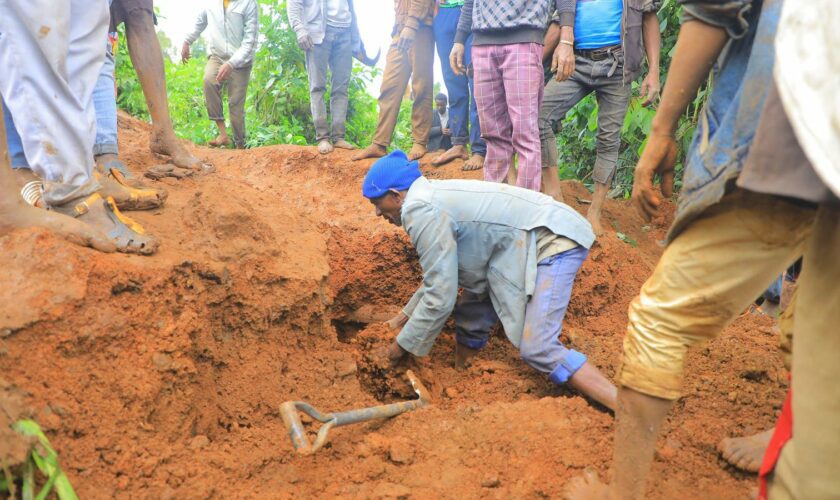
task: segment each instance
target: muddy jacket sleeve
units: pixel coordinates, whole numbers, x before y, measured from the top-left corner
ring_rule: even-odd
[[[208,23],[206,10],[203,8],[197,17],[195,24],[194,29],[186,38],[185,41],[189,46],[196,41],[207,26]]]
[[[458,261],[455,225],[451,218],[436,208],[425,203],[418,203],[404,210],[403,223],[418,254],[423,272],[423,283],[413,299],[416,304],[407,322],[397,337],[397,341],[402,348],[417,356],[424,356],[429,353],[435,340],[455,306],[458,288]]]
[[[259,11],[256,2],[250,2],[245,12],[245,23],[243,40],[240,46],[229,59],[229,62],[233,68],[240,68],[252,64],[257,45],[257,41],[259,29]]]
[[[556,0],[555,4],[556,10],[555,15],[551,21],[556,22],[561,26],[569,26],[573,27],[574,25],[576,13],[576,0]]]
[[[408,14],[404,24],[407,27],[417,30],[423,22],[430,14],[434,8],[434,2],[431,0],[410,0]]]
[[[690,20],[699,20],[711,25],[724,28],[731,38],[741,38],[747,33],[749,26],[747,19],[747,14],[752,7],[753,0],[731,0],[724,2],[717,0],[678,0],[683,7],[683,22]]]

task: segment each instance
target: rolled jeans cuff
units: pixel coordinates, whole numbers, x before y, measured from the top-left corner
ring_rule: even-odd
[[[583,354],[577,351],[570,349],[568,349],[560,363],[549,375],[550,380],[557,384],[564,384],[586,363],[587,357]]]
[[[102,143],[100,144],[95,144],[93,148],[93,155],[96,156],[107,154],[111,154],[118,155],[118,145],[115,143]]]
[[[464,145],[468,144],[469,140],[469,136],[460,136],[456,137],[454,136],[452,137],[451,138],[451,142],[453,146],[458,145]]]
[[[593,180],[599,184],[610,185],[612,182],[616,168],[616,161],[614,160],[596,157],[596,159],[593,171]]]
[[[640,365],[625,359],[619,368],[618,381],[622,386],[647,395],[668,400],[677,400],[681,395],[683,374]]]
[[[456,335],[456,342],[469,348],[475,350],[479,350],[485,347],[488,341],[488,338],[475,339],[471,338],[464,337]]]

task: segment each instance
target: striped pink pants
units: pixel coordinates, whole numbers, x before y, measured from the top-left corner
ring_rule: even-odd
[[[514,152],[518,155],[517,186],[539,191],[541,183],[541,156],[538,120],[544,85],[542,62],[542,45],[537,43],[520,43],[505,45],[481,45],[472,47],[472,61],[474,73],[475,98],[481,126],[481,134],[487,145],[484,169],[485,180],[495,182],[504,181],[512,164]]]

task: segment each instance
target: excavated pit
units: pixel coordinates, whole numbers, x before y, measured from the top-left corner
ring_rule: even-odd
[[[416,255],[404,233],[375,218],[371,206],[358,195],[367,162],[349,162],[350,153],[338,151],[326,158],[311,148],[281,146],[240,152],[197,149],[200,157],[217,165],[218,173],[203,178],[159,183],[171,192],[165,209],[131,214],[164,241],[160,253],[152,258],[101,254],[71,245],[39,230],[20,231],[0,237],[0,252],[6,265],[0,277],[0,373],[46,431],[80,497],[128,498],[243,497],[459,498],[560,496],[565,483],[588,466],[606,475],[611,457],[612,416],[569,390],[556,387],[524,364],[500,331],[466,371],[453,369],[453,327],[447,323],[430,356],[411,364],[432,393],[433,406],[392,419],[334,429],[328,445],[310,458],[295,455],[279,416],[280,403],[300,399],[327,413],[416,397],[400,370],[385,370],[375,353],[396,335],[383,326],[415,292],[421,277]],[[763,430],[773,424],[788,385],[769,317],[744,315],[719,338],[689,354],[684,394],[667,421],[653,470],[652,498],[745,497],[754,485],[752,476],[724,467],[713,448],[720,438]],[[578,277],[565,322],[563,340],[585,354],[612,379],[619,363],[627,306],[655,264],[670,215],[645,227],[626,202],[610,201],[606,204],[607,232],[591,252]],[[147,152],[148,126],[120,115],[121,149],[125,161],[136,173],[158,161]],[[478,177],[481,173],[463,173],[459,162],[437,169],[421,165],[429,178]],[[580,184],[564,183],[566,197],[578,211],[590,194]],[[637,245],[618,240],[614,231],[626,233]],[[8,404],[10,391],[0,392],[0,403]],[[3,439],[0,456],[13,452]]]

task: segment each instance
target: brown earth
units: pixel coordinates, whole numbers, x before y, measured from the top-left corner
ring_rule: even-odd
[[[415,255],[403,232],[374,217],[373,208],[360,196],[360,183],[369,162],[352,163],[350,151],[321,156],[311,147],[276,146],[245,151],[195,149],[219,168],[216,174],[197,179],[162,181],[171,194],[164,210],[131,213],[164,242],[156,257],[106,255],[77,247],[35,229],[0,237],[4,270],[0,278],[0,374],[14,386],[50,438],[81,497],[402,497],[407,498],[558,497],[567,481],[587,467],[607,475],[611,458],[612,416],[566,388],[558,388],[523,364],[503,336],[496,335],[468,371],[454,370],[451,323],[442,333],[430,357],[418,361],[416,371],[433,393],[433,406],[389,420],[334,429],[329,444],[312,457],[295,455],[277,410],[284,400],[303,400],[326,412],[361,407],[409,396],[408,385],[372,366],[369,353],[394,335],[379,323],[401,307],[421,279]],[[726,467],[713,448],[721,437],[757,432],[773,424],[787,386],[770,317],[747,315],[736,321],[720,338],[690,353],[685,391],[667,422],[653,472],[652,498],[744,498],[755,487],[755,478]],[[564,338],[613,378],[619,359],[627,306],[655,264],[671,213],[651,226],[644,226],[626,201],[609,201],[605,209],[609,229],[592,251],[579,276],[566,321]],[[148,152],[148,126],[120,116],[122,157],[136,173],[159,161]],[[481,173],[462,174],[459,161],[436,170],[423,162],[428,177],[480,177]],[[590,195],[580,184],[565,183],[566,198],[581,211]],[[0,407],[9,406],[10,391],[0,390]],[[10,451],[3,440],[0,456]]]

